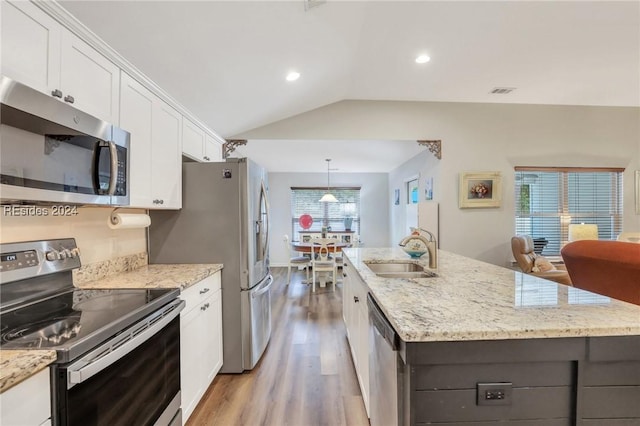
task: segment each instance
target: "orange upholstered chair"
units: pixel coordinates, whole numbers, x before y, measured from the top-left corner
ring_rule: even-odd
[[[574,286],[575,287],[635,304],[640,305],[640,244],[618,241],[592,240],[582,240],[569,243],[562,248],[561,254]]]

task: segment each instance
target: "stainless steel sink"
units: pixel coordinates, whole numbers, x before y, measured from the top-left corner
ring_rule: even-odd
[[[371,271],[377,274],[380,273],[410,272],[424,272],[424,267],[416,263],[405,262],[401,263],[400,262],[386,263],[365,263]]]
[[[427,271],[417,272],[419,271],[413,271],[411,272],[384,272],[376,273],[377,276],[385,278],[403,278],[407,279],[416,278],[430,278],[438,276],[436,273]]]
[[[377,276],[385,278],[403,278],[407,279],[412,278],[426,278],[437,277],[436,273],[429,270],[425,270],[424,267],[416,263],[406,262],[376,263],[368,263],[364,262]]]

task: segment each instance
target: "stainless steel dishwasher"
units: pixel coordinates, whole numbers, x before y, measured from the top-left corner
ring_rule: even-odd
[[[394,426],[402,424],[402,412],[398,409],[403,406],[398,402],[402,392],[402,372],[400,371],[402,364],[399,360],[398,351],[400,341],[399,337],[373,298],[368,293],[367,300],[370,321],[369,358],[370,402],[370,426]]]

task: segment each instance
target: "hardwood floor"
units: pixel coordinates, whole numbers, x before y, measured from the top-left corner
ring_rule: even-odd
[[[307,426],[324,425],[333,426],[346,425],[350,426],[369,425],[348,346],[342,315],[342,286],[339,281],[334,293],[331,286],[316,289],[316,293],[311,293],[311,287],[300,282],[304,277],[304,271],[292,272],[291,284],[286,286],[286,268],[273,268],[274,284],[272,288],[272,333],[271,340],[261,360],[253,370],[242,374],[223,374],[217,376],[189,420],[186,426],[214,425],[229,426],[242,425]]]

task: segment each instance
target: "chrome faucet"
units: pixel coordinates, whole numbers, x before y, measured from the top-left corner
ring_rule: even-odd
[[[429,269],[438,269],[437,252],[437,241],[435,235],[429,231],[424,229],[420,228],[411,227],[412,234],[416,232],[418,233],[417,237],[424,241],[426,245],[429,258]],[[416,238],[416,235],[409,235],[401,240],[399,244],[401,246],[405,246],[411,238]],[[426,233],[429,237],[428,241],[424,236],[419,234],[422,233]]]

